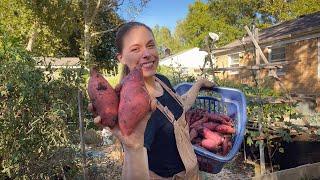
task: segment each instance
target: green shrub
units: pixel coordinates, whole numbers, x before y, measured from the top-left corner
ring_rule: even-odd
[[[62,174],[68,177],[72,176],[78,171],[76,157],[77,148],[74,144],[78,143],[78,137],[77,92],[83,82],[81,77],[82,71],[63,70],[60,77],[56,79],[52,79],[49,75],[45,75],[42,70],[35,67],[36,63],[19,43],[19,40],[9,36],[0,27],[0,101],[0,172],[1,170],[0,179],[7,177],[14,179],[40,179],[56,177]]]

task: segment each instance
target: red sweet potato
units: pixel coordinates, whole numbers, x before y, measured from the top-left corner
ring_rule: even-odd
[[[192,111],[187,111],[185,117],[186,115],[186,121],[190,126],[191,120],[193,113]]]
[[[224,141],[222,146],[222,150],[221,155],[225,156],[226,155],[228,154],[232,146],[232,143],[229,138],[226,137]]]
[[[219,123],[211,122],[207,122],[202,124],[203,126],[204,127],[205,127],[213,131],[213,129],[214,131],[216,127],[220,125]]]
[[[200,119],[196,121],[190,125],[190,128],[197,128],[201,126],[202,126],[202,124],[208,121],[208,117],[206,116],[205,116]]]
[[[194,138],[191,142],[193,143],[191,144],[193,144],[201,146],[201,141],[203,140],[199,137]]]
[[[219,148],[219,144],[220,146],[219,142],[211,139],[203,139],[201,142],[201,146],[211,151],[217,151]]]
[[[203,128],[203,135],[206,139],[210,139],[214,141],[219,145],[222,144],[222,143],[224,139],[224,138],[221,134],[216,132],[212,132],[212,131],[206,128]]]
[[[225,134],[233,134],[235,133],[235,129],[233,127],[223,124],[219,125],[214,129],[217,131],[217,132]]]
[[[101,117],[101,124],[108,127],[113,128],[117,122],[118,112],[119,99],[115,91],[108,82],[97,70],[93,68],[90,72],[90,77],[88,85],[88,94],[96,113]]]
[[[151,104],[151,99],[145,86],[142,71],[140,65],[133,70],[125,77],[121,83],[120,99],[119,108],[119,115],[118,113],[119,121],[119,125],[121,132],[125,135],[130,135],[140,120],[146,116],[151,109],[150,102]]]
[[[209,113],[209,121],[215,122],[231,126],[233,126],[232,121],[229,121],[229,118],[228,120],[224,118],[226,117],[222,116],[220,115],[222,114]]]
[[[224,114],[218,114],[227,122],[233,123],[231,122],[233,122],[232,118],[231,118],[228,116]]]
[[[195,129],[191,129],[189,135],[190,133],[190,139],[191,141],[198,136],[198,134],[196,130]]]

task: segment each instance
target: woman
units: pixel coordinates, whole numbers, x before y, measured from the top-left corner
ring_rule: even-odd
[[[157,67],[159,62],[159,57],[154,36],[151,29],[144,24],[137,22],[130,22],[121,26],[118,31],[116,37],[116,46],[118,51],[117,58],[124,66],[124,71],[125,75],[131,70],[139,64],[142,64],[142,71],[146,87],[151,97],[158,102],[157,108],[154,112],[150,112],[146,117],[141,120],[132,134],[128,136],[123,136],[117,126],[110,131],[122,142],[125,155],[122,176],[123,179],[199,179],[199,172],[196,157],[189,139],[189,131],[188,126],[185,120],[185,113],[191,106],[195,100],[200,88],[203,87],[211,87],[215,84],[207,80],[198,80],[188,92],[187,94],[181,97],[175,94],[173,89],[168,79],[162,75],[156,74]],[[99,124],[101,118],[97,117],[94,121]]]

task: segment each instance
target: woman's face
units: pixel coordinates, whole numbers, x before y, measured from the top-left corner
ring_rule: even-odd
[[[128,66],[130,70],[134,69],[138,64],[142,64],[142,68],[143,76],[148,77],[155,75],[159,60],[158,52],[154,38],[152,34],[149,30],[141,26],[137,26],[139,27],[135,27],[125,34],[123,41],[123,46],[122,51],[117,57],[120,62]]]

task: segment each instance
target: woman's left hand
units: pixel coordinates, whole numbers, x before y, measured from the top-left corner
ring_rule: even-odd
[[[209,79],[202,78],[200,79],[198,79],[197,82],[201,88],[202,87],[210,88],[215,86],[215,83],[208,80]]]

